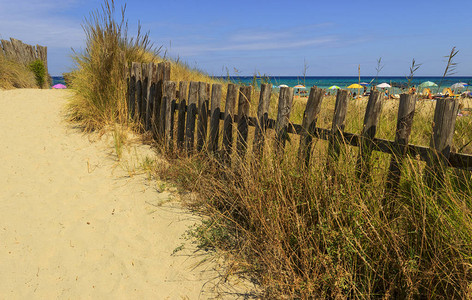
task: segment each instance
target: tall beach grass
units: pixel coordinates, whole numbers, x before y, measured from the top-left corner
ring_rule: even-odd
[[[0,52],[0,89],[26,88],[37,88],[37,82],[35,78],[35,74],[27,67],[22,64],[15,61],[9,59],[4,55]]]

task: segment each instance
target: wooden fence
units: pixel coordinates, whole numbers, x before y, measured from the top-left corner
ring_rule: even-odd
[[[404,159],[408,155],[418,158],[427,164],[424,175],[428,182],[436,184],[442,179],[446,167],[472,170],[472,155],[451,152],[452,138],[459,105],[457,100],[450,98],[437,100],[434,116],[433,132],[430,142],[430,147],[417,146],[408,143],[411,131],[417,95],[404,94],[400,96],[395,141],[375,138],[384,96],[378,91],[373,91],[370,95],[365,113],[362,132],[358,134],[344,132],[348,100],[348,91],[339,90],[336,97],[335,110],[331,128],[327,129],[316,127],[317,121],[325,91],[316,87],[311,88],[304,114],[302,124],[292,124],[289,119],[292,107],[293,95],[293,88],[281,87],[279,93],[277,119],[269,119],[269,104],[272,88],[271,84],[262,84],[256,117],[249,116],[249,105],[251,101],[252,87],[228,84],[224,112],[220,110],[222,98],[222,85],[199,82],[179,82],[177,91],[177,83],[170,81],[170,63],[161,63],[157,65],[133,63],[128,72],[128,104],[130,118],[140,120],[145,130],[151,130],[156,140],[169,149],[176,147],[189,153],[203,150],[219,155],[226,164],[231,164],[231,155],[235,146],[237,155],[244,157],[248,150],[248,126],[255,127],[253,145],[252,149],[256,158],[260,158],[263,150],[267,130],[275,130],[275,151],[278,156],[283,154],[288,134],[300,135],[298,154],[305,165],[309,164],[314,138],[328,140],[329,163],[335,161],[340,153],[341,146],[345,144],[359,148],[356,170],[359,177],[368,179],[371,169],[371,157],[374,150],[392,155],[388,172],[387,191],[395,192],[400,179],[400,168]],[[233,124],[237,124],[236,137],[233,136]],[[219,144],[220,134],[222,134],[222,142],[221,149]],[[220,133],[220,121],[224,122]]]
[[[0,55],[4,55],[6,57],[11,60],[16,61],[27,66],[31,63],[36,60],[41,60],[44,65],[46,70],[46,74],[48,74],[47,49],[47,47],[38,45],[34,46],[26,44],[19,40],[10,37],[10,41],[6,40],[0,40]],[[48,83],[45,83],[45,87],[47,87]]]

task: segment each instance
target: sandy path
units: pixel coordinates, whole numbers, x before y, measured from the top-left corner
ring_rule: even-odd
[[[69,93],[65,91],[47,90],[17,90],[13,91],[0,91],[0,188],[0,298],[16,299],[206,299],[215,296],[204,291],[212,284],[209,279],[215,276],[215,263],[208,263],[195,267],[201,260],[184,254],[191,252],[191,246],[186,245],[186,250],[172,254],[175,249],[185,242],[181,237],[187,228],[199,220],[172,202],[168,202],[170,194],[166,192],[159,193],[141,176],[127,177],[124,171],[116,167],[116,162],[110,155],[110,145],[103,141],[91,143],[87,138],[62,120],[61,110]]]

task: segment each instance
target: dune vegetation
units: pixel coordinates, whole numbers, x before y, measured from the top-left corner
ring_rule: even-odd
[[[187,203],[206,214],[205,223],[191,231],[204,249],[219,249],[231,262],[226,274],[244,274],[260,284],[261,296],[269,299],[286,298],[312,299],[317,298],[447,299],[472,297],[472,196],[472,180],[470,171],[447,170],[445,183],[437,190],[430,189],[423,180],[424,163],[411,156],[404,163],[398,195],[389,198],[385,191],[386,177],[390,156],[374,152],[373,173],[367,185],[354,173],[358,148],[345,145],[338,161],[327,168],[326,141],[316,141],[311,162],[307,168],[302,168],[297,156],[298,136],[290,136],[283,159],[274,155],[271,131],[267,136],[268,143],[261,162],[250,156],[243,161],[234,155],[232,167],[222,166],[217,157],[203,153],[191,156],[174,152],[161,153],[172,163],[154,164],[150,174],[174,182],[184,191],[194,191],[199,196]],[[102,9],[91,14],[84,26],[87,42],[84,53],[75,53],[76,70],[69,75],[75,95],[68,105],[69,118],[89,130],[97,130],[116,123],[136,128],[127,117],[125,67],[134,62],[158,62],[164,60],[149,41],[148,35],[138,33],[134,39],[129,38],[125,18],[115,21],[114,1],[105,1]],[[433,102],[420,102],[417,106],[410,143],[428,146],[432,131]],[[393,100],[384,106],[377,136],[390,139],[394,137],[398,102]],[[470,144],[472,138],[470,117],[457,120],[454,146],[456,151],[472,152]],[[199,71],[189,69],[183,64],[172,61],[171,80],[219,82]],[[365,101],[353,100],[349,103],[346,132],[361,132]],[[317,126],[330,129],[334,108],[334,97],[326,97]],[[296,99],[290,121],[300,124],[306,102]],[[271,117],[276,113],[277,94],[272,94]],[[257,107],[258,92],[254,91],[251,116]],[[388,208],[383,205],[387,198]]]
[[[34,73],[27,67],[22,64],[7,58],[2,54],[0,52],[0,89],[26,88],[34,88],[38,87],[36,78]]]

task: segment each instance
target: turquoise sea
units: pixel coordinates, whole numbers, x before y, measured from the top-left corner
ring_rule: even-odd
[[[293,87],[299,84],[306,86],[308,88],[314,85],[321,88],[326,89],[331,86],[334,85],[344,89],[348,86],[354,83],[359,83],[359,78],[354,76],[307,76],[306,78],[294,76],[269,76],[271,77],[257,78],[257,83],[260,87],[261,80],[263,82],[269,82],[275,87],[284,84]],[[407,86],[408,80],[405,76],[380,76],[376,79],[375,76],[360,76],[360,82],[370,83],[375,85],[386,82],[392,86],[398,86],[390,89],[391,93],[402,93],[402,89],[397,87]],[[469,84],[472,84],[472,76],[456,76],[452,77],[447,77],[442,81],[440,89],[448,87],[455,83],[461,82]],[[431,81],[437,84],[440,84],[442,77],[426,76],[417,76],[419,77],[414,77],[411,84],[417,86],[423,82],[427,81]],[[235,76],[229,78],[233,82],[239,84],[253,84],[254,78],[253,76]],[[431,90],[433,93],[437,93],[437,87],[432,87]],[[218,77],[224,79],[229,79],[226,77]]]
[[[302,84],[308,88],[315,85],[325,89],[333,85],[339,86],[341,88],[345,88],[354,83],[358,83],[360,78],[353,76],[307,76],[306,78],[294,76],[269,76],[271,77],[255,78],[259,87],[261,82],[269,82],[275,87],[284,84],[294,88],[295,85]],[[360,81],[363,82],[375,84],[379,84],[385,82],[393,86],[407,85],[407,78],[402,76],[380,76],[376,79],[375,76],[361,76]],[[456,76],[445,78],[441,84],[441,90],[446,87],[448,87],[455,83],[462,82],[469,84],[472,84],[472,76]],[[424,76],[413,77],[412,84],[416,86],[426,81],[431,81],[437,84],[441,82],[442,77]],[[234,76],[229,78],[233,83],[248,85],[253,84],[254,78],[253,76]],[[64,82],[64,78],[59,76],[53,76],[53,85],[59,83],[65,84]],[[392,88],[391,93],[400,93],[402,89],[398,88]],[[435,93],[437,92],[437,88],[433,87],[431,92]],[[228,77],[218,77],[216,78],[228,79]]]

